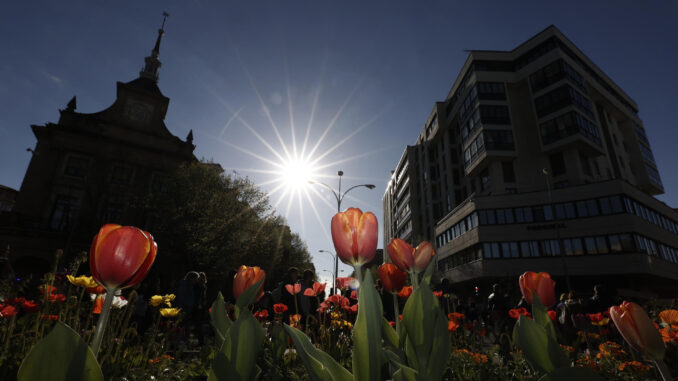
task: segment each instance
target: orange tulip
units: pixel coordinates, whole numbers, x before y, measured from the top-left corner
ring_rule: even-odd
[[[135,227],[112,224],[105,224],[93,240],[90,252],[90,268],[93,278],[100,284],[108,289],[121,289],[133,286],[141,281],[145,277],[154,261],[157,253],[157,245],[154,241],[152,235]]]
[[[551,279],[549,274],[545,272],[537,273],[530,271],[523,273],[519,278],[519,285],[523,296],[528,303],[532,305],[533,299],[533,293],[536,293],[543,305],[548,308],[556,304],[555,291],[555,282]]]
[[[265,272],[258,267],[250,267],[241,265],[234,277],[233,286],[234,297],[237,299],[246,289],[252,286],[261,280],[262,280],[257,298],[257,302],[263,295],[263,291],[265,278]]]
[[[403,271],[410,271],[410,269],[414,269],[416,271],[422,271],[427,268],[434,254],[435,254],[431,243],[425,241],[419,244],[416,249],[405,241],[399,238],[394,238],[387,247],[390,260]]]
[[[397,295],[401,298],[406,299],[412,294],[413,290],[412,286],[405,286],[407,287],[403,287],[399,293]]]
[[[340,212],[334,215],[331,222],[331,229],[333,242],[338,256],[345,263],[358,266],[369,262],[375,257],[378,238],[378,223],[375,215],[370,212],[363,213],[359,208],[349,208],[344,212]]]
[[[619,331],[627,343],[642,354],[653,360],[660,360],[664,357],[665,349],[660,333],[655,327],[650,319],[643,309],[635,303],[625,301],[619,306],[614,306],[610,307],[610,316]]]
[[[397,293],[401,290],[405,283],[407,275],[406,273],[402,271],[395,265],[391,263],[385,263],[378,267],[378,272],[379,278],[384,289],[389,292],[393,293]]]

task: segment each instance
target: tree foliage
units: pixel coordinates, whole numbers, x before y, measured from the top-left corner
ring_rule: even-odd
[[[225,174],[220,166],[212,163],[198,162],[183,165],[171,175],[162,190],[151,193],[144,204],[145,214],[152,217],[149,228],[159,245],[159,252],[154,269],[155,276],[161,279],[163,283],[178,279],[191,270],[206,272],[211,283],[220,281],[228,282],[227,274],[242,264],[261,267],[267,274],[267,283],[278,282],[289,266],[296,266],[301,269],[312,268],[311,258],[305,244],[298,235],[291,231],[284,218],[275,214],[266,194],[254,185],[251,181],[236,174]]]

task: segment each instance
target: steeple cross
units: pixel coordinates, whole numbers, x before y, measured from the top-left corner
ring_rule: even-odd
[[[169,17],[169,12],[168,14],[165,10],[163,13],[163,20],[161,28],[162,29],[164,30],[164,27],[167,17]]]

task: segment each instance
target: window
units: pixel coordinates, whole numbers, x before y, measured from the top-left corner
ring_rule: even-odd
[[[509,110],[507,106],[494,106],[482,105],[479,107],[480,111],[480,116],[482,124],[510,124]]]
[[[524,208],[516,208],[515,211],[515,218],[517,223],[528,223],[533,222],[532,210],[529,206]]]
[[[653,181],[656,184],[663,186],[660,176],[657,170],[650,165],[649,164],[645,164],[645,166],[648,176],[652,182]]]
[[[64,174],[72,177],[83,178],[87,175],[90,160],[86,158],[78,156],[70,156],[67,158],[66,165],[64,170]]]
[[[564,239],[563,242],[565,253],[567,255],[584,255],[584,250],[582,244],[582,240],[579,238],[573,238],[569,239]]]
[[[543,208],[544,218],[546,221],[550,221],[554,219],[553,210],[552,206],[550,205],[544,205]]]
[[[490,183],[490,179],[489,174],[487,169],[485,169],[480,175],[481,192],[486,190],[489,189]]]
[[[486,150],[514,150],[515,148],[512,131],[508,130],[485,130],[481,136],[484,136],[484,142]]]
[[[597,200],[595,199],[591,199],[586,201],[586,205],[588,212],[589,216],[597,216],[600,214],[598,208]]]
[[[550,144],[554,142],[576,134],[580,134],[587,138],[598,145],[601,144],[598,128],[594,123],[577,112],[572,111],[542,123],[539,125],[541,138],[544,145]]]
[[[586,202],[584,201],[578,201],[576,204],[577,209],[577,213],[579,217],[585,217],[589,216],[589,214],[586,206]]]
[[[151,190],[152,192],[163,193],[167,192],[168,188],[168,181],[166,177],[160,174],[153,174],[151,181]]]
[[[515,182],[515,174],[513,164],[513,162],[509,161],[505,162],[502,162],[502,170],[503,174],[504,182]]]
[[[106,205],[103,215],[103,224],[112,223],[121,223],[121,219],[124,207],[124,205],[119,203],[110,203]]]
[[[58,231],[62,231],[69,227],[76,213],[77,203],[77,198],[71,196],[61,195],[57,195],[54,203],[50,220],[50,228]]]
[[[566,173],[565,163],[562,152],[558,152],[549,156],[550,164],[553,176],[561,175]]]

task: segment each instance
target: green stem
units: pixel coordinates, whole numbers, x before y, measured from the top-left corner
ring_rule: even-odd
[[[394,306],[394,310],[395,316],[394,318],[396,327],[396,331],[399,336],[400,334],[400,328],[399,307],[399,303],[398,298],[396,294],[392,294],[393,298]]]
[[[358,281],[359,288],[361,285],[362,287],[362,283],[363,279],[361,269],[361,265],[354,265],[354,272]]]
[[[655,365],[661,376],[664,381],[668,381],[672,380],[672,378],[670,370],[663,360],[655,360]]]
[[[114,289],[106,289],[106,295],[103,308],[98,320],[97,324],[94,338],[91,347],[95,357],[96,358],[103,338],[105,329],[109,318],[115,291]]]
[[[413,289],[413,292],[417,290],[419,286],[418,272],[411,270],[410,273],[410,277]]]

